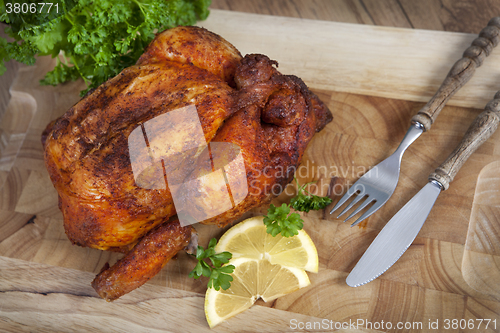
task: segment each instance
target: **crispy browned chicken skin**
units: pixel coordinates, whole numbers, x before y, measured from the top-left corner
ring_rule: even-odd
[[[195,106],[206,142],[225,142],[235,144],[241,151],[245,166],[246,183],[240,182],[234,186],[248,186],[248,193],[242,201],[222,214],[206,219],[202,223],[224,226],[248,210],[271,200],[291,179],[312,136],[332,120],[331,112],[305,85],[298,77],[281,75],[275,67],[277,63],[262,55],[248,55],[242,58],[237,49],[219,36],[201,28],[191,27],[179,27],[159,33],[136,64],[128,68],[87,95],[60,118],[48,125],[42,137],[46,167],[59,196],[59,206],[63,214],[67,236],[75,244],[106,250],[122,251],[126,256],[111,268],[105,267],[93,283],[94,288],[104,299],[113,300],[143,284],[161,269],[170,258],[186,245],[193,231],[192,227],[182,227],[176,219],[171,219],[176,213],[170,189],[140,186],[133,173],[128,139],[133,131],[155,117],[183,107]],[[202,157],[211,152],[185,149],[193,152],[188,158],[190,164],[170,157],[170,166],[144,173],[146,181],[159,173],[166,178],[166,172],[176,171],[177,177],[193,179],[210,171]],[[176,197],[197,198],[186,203],[194,218],[201,209],[200,204],[208,197],[217,193],[219,184],[205,184],[205,190],[193,195],[193,188],[179,188]],[[181,127],[171,136],[169,146],[160,140],[148,143],[162,156],[174,145],[186,148],[194,140],[190,132]],[[217,150],[213,150],[213,159],[217,158]]]

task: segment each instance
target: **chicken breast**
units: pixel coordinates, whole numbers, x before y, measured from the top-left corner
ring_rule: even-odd
[[[175,215],[175,210],[169,189],[147,189],[137,186],[131,165],[128,141],[131,132],[149,120],[167,112],[195,104],[206,141],[210,141],[227,118],[236,111],[235,107],[236,93],[224,79],[239,62],[240,58],[235,49],[217,42],[218,38],[206,30],[199,29],[193,38],[191,29],[183,28],[167,30],[167,34],[196,41],[207,54],[212,48],[225,61],[212,61],[200,60],[208,69],[197,67],[185,59],[194,59],[192,44],[186,49],[179,43],[172,60],[158,59],[149,55],[150,64],[141,58],[138,65],[127,68],[86,96],[61,117],[48,127],[44,145],[46,166],[59,196],[59,206],[63,213],[66,232],[70,240],[76,244],[105,250],[111,247],[120,247],[136,241],[165,218]],[[180,145],[189,147],[190,131],[178,131],[172,138]],[[157,53],[156,40],[163,45],[165,38],[160,34],[149,48]]]

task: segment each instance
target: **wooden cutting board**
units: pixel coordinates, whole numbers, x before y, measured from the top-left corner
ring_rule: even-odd
[[[500,132],[496,133],[467,162],[447,191],[442,193],[416,240],[399,261],[382,276],[369,284],[356,288],[347,287],[344,279],[381,228],[427,182],[427,176],[453,149],[473,119],[500,86],[500,50],[495,50],[473,78],[445,108],[431,130],[420,137],[408,150],[403,159],[400,182],[391,200],[359,227],[352,228],[322,211],[304,214],[305,227],[319,250],[320,272],[310,275],[311,286],[267,304],[260,301],[248,311],[216,327],[213,331],[311,331],[355,328],[361,331],[387,331],[389,321],[395,329],[398,322],[415,328],[400,331],[429,332],[458,331],[453,322],[474,325],[470,332],[498,332],[500,328],[500,250],[500,180]],[[22,68],[10,91],[12,98],[1,119],[0,192],[0,328],[12,331],[72,331],[76,330],[119,331],[209,331],[203,312],[205,282],[186,278],[195,262],[182,252],[148,284],[112,303],[103,302],[89,285],[106,261],[113,263],[120,255],[71,245],[64,232],[56,195],[43,164],[40,136],[47,123],[63,113],[78,100],[78,91],[83,88],[81,81],[57,87],[40,87],[37,82],[54,63],[50,58],[40,58],[35,66]],[[451,66],[476,36],[466,34],[385,28],[213,11],[204,26],[228,39],[244,53],[263,53],[279,61],[281,72],[300,75],[333,111],[334,121],[313,139],[298,170],[299,182],[317,180],[316,193],[331,195],[335,202],[361,174],[393,152],[405,134],[411,117],[435,91]],[[197,226],[204,246],[212,236],[218,237],[224,231],[213,226]],[[296,193],[290,186],[275,202],[285,202]],[[254,215],[267,211],[266,206],[248,213]]]
[[[481,170],[477,182],[475,194],[471,214],[470,222],[465,247],[465,251],[462,266],[463,275],[467,283],[476,290],[484,292],[493,296],[497,299],[500,299],[500,187],[500,160],[489,164]]]

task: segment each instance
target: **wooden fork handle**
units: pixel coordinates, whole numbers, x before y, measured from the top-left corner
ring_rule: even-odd
[[[426,105],[412,118],[412,122],[420,122],[424,127],[425,131],[429,130],[448,100],[462,87],[468,82],[473,75],[477,67],[481,66],[484,59],[489,55],[491,51],[500,41],[500,17],[495,17],[489,21],[487,26],[481,31],[479,35],[465,51],[462,58],[455,63],[436,93]]]
[[[445,161],[429,176],[429,180],[436,180],[442,185],[444,190],[448,188],[450,183],[454,178],[458,171],[464,163],[476,149],[484,143],[496,130],[500,121],[500,91],[498,91],[490,102],[486,105],[485,110],[476,117],[471,125],[468,129],[460,143]]]

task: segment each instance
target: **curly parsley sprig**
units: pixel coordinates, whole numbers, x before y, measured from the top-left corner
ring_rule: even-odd
[[[208,288],[213,288],[218,291],[221,288],[226,291],[230,286],[230,282],[234,280],[230,274],[234,271],[235,267],[234,265],[224,265],[232,258],[232,254],[229,252],[216,253],[215,248],[217,241],[214,237],[210,241],[206,250],[199,245],[195,256],[198,262],[194,269],[189,273],[189,277],[197,279],[204,276],[209,278],[208,284]],[[211,265],[205,260],[209,259]]]
[[[279,207],[277,207],[272,204],[269,207],[267,216],[264,217],[263,221],[267,228],[266,231],[274,237],[279,234],[285,237],[291,237],[298,234],[298,231],[303,228],[303,221],[298,213],[292,213],[289,215],[290,211],[290,207],[284,203]]]
[[[303,228],[303,221],[301,217],[298,213],[290,213],[290,207],[298,211],[308,212],[311,210],[318,210],[323,209],[333,201],[328,197],[322,197],[312,194],[305,189],[310,183],[299,186],[297,179],[296,180],[298,187],[298,193],[290,202],[290,206],[284,203],[280,206],[276,207],[272,203],[268,209],[268,212],[263,221],[267,228],[266,231],[274,237],[279,234],[285,237],[291,237],[298,234],[299,230]],[[304,194],[306,191],[309,195]]]
[[[36,56],[49,55],[62,58],[53,70],[47,73],[41,84],[54,85],[82,78],[89,87],[81,95],[119,73],[123,69],[134,64],[154,37],[156,32],[179,25],[193,25],[199,20],[204,20],[209,14],[210,0],[137,0],[129,1],[107,0],[54,0],[58,5],[58,15],[51,15],[56,11],[38,8],[35,12],[18,13],[6,10],[6,2],[0,0],[0,21],[9,24],[5,31],[14,41],[10,42],[0,37],[0,76],[6,70],[5,62],[12,59],[33,66]]]
[[[295,178],[298,188],[298,195],[291,199],[290,206],[294,209],[298,211],[308,212],[311,210],[319,210],[323,209],[332,203],[332,199],[328,197],[322,197],[309,193],[305,188],[313,182],[307,183],[301,186],[299,184],[296,178]],[[309,195],[305,194],[306,191]]]

